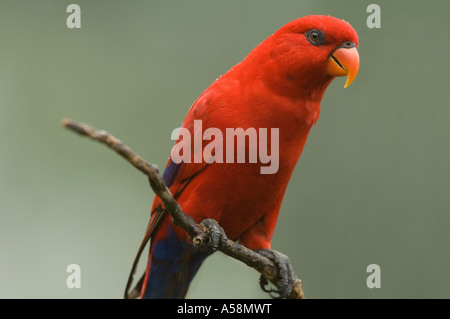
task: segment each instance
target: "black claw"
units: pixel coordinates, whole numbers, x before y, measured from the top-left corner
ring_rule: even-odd
[[[265,287],[269,285],[269,283],[266,278],[261,275],[259,281],[260,286],[263,291],[267,293],[271,293],[275,291],[274,290],[270,288],[267,288]]]
[[[274,290],[266,288],[267,284],[267,279],[260,279],[260,285],[263,291],[269,292],[270,296],[275,299],[286,298],[291,294],[295,280],[295,276],[289,258],[285,255],[276,251],[269,249],[264,250],[260,250],[257,252],[268,258],[275,263],[278,269],[278,276],[276,284],[277,288]],[[275,296],[271,293],[276,292],[279,296]]]
[[[277,289],[267,288],[265,287],[270,285],[270,283],[266,280],[268,279],[264,278],[261,274],[260,279],[260,286],[263,291],[267,293],[274,299],[280,299],[282,298],[278,296],[273,294],[274,293],[278,293],[278,291]]]
[[[204,219],[199,223],[205,226],[210,230],[210,236],[208,242],[202,244],[199,248],[201,250],[208,253],[212,253],[218,250],[221,246],[225,244],[227,240],[227,237],[223,228],[219,225],[217,221],[213,219]]]

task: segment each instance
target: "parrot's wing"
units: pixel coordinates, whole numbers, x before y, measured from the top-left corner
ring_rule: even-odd
[[[168,187],[176,200],[190,182],[209,165],[206,163],[175,163],[170,158],[163,174],[163,179]],[[133,299],[139,297],[144,279],[145,273],[142,276],[132,291],[128,292],[131,286],[133,279],[140,257],[151,237],[153,236],[168,213],[166,209],[165,210],[159,197],[155,196],[151,214],[151,218],[144,237],[139,248],[132,267],[128,280],[125,292],[125,299]]]
[[[193,179],[213,164],[208,164],[211,158],[206,158],[200,163],[196,163],[192,160],[190,164],[184,162],[176,163],[170,158],[169,159],[163,174],[163,178],[165,182],[175,199],[177,199]],[[137,298],[140,294],[145,275],[142,276],[136,286],[129,294],[128,292],[132,283],[134,274],[141,255],[151,237],[153,236],[168,213],[164,208],[159,197],[155,196],[151,212],[151,217],[147,229],[136,256],[129,276],[125,292],[125,298]],[[194,125],[195,118],[202,118],[203,123],[207,125],[207,118],[206,114],[212,110],[211,103],[205,102],[207,94],[204,92],[191,107],[183,123],[183,128],[189,130],[191,137],[195,137],[195,134],[202,134],[202,128]],[[194,152],[203,152],[204,143],[201,149],[194,150]],[[195,154],[192,154],[192,158],[195,158]]]

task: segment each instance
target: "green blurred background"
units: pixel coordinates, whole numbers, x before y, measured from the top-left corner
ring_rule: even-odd
[[[228,1],[73,1],[81,6],[81,30],[66,28],[66,8],[70,1],[1,1],[0,7],[0,298],[121,298],[130,267],[147,224],[153,195],[144,176],[108,149],[64,130],[60,124],[64,115],[108,130],[145,158],[161,167],[165,166],[172,144],[169,133],[179,126],[192,102],[220,75],[244,58],[251,49],[285,23],[307,14],[328,14],[350,21],[359,34],[361,66],[357,80],[347,89],[342,89],[345,79],[336,79],[328,89],[322,102],[321,118],[313,130],[287,191],[272,244],[273,248],[290,256],[308,298],[449,298],[450,154],[449,62],[449,1],[268,1],[264,0]],[[192,283],[188,298],[265,298],[258,285],[258,273],[218,252],[207,260]],[[81,266],[81,289],[67,289],[66,266],[73,263]],[[366,6],[374,2],[381,6],[381,29],[368,29]],[[366,267],[373,263],[381,266],[381,289],[368,289]]]

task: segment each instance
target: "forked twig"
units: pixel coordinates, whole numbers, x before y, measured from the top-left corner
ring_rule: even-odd
[[[195,247],[199,247],[210,238],[209,229],[202,225],[198,224],[188,215],[183,211],[167,187],[157,167],[142,158],[119,140],[105,131],[97,130],[86,124],[73,121],[65,117],[62,121],[64,127],[81,135],[102,143],[106,145],[124,158],[136,168],[146,175],[149,179],[151,187],[155,193],[161,200],[172,218],[174,224],[182,228],[187,232]],[[278,272],[277,268],[271,260],[243,246],[238,243],[228,239],[226,243],[219,248],[223,253],[238,260],[255,269],[265,278],[269,281],[275,284],[277,282]],[[301,280],[296,277],[292,293],[288,298],[295,299],[304,299]]]

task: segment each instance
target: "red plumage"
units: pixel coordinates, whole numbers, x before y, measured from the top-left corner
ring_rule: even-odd
[[[344,43],[358,44],[357,34],[347,22],[328,16],[309,16],[292,21],[284,26],[251,51],[245,59],[215,81],[193,104],[182,124],[194,136],[194,120],[202,120],[202,130],[217,128],[224,132],[229,128],[279,128],[279,168],[275,174],[261,174],[260,167],[267,165],[260,163],[184,163],[178,168],[169,190],[177,196],[177,200],[183,210],[198,222],[208,218],[216,219],[224,229],[229,239],[236,240],[251,249],[269,249],[284,194],[292,173],[305,145],[310,129],[317,122],[320,112],[320,103],[325,90],[335,76],[327,68],[333,53]],[[166,227],[172,221],[165,214],[160,200],[156,196],[152,209],[152,218],[147,233],[152,236],[151,260],[154,245],[168,236],[168,229],[172,229],[179,238],[188,240],[185,231],[175,226]],[[307,37],[310,30],[320,30],[324,36],[325,41],[318,46]],[[145,290],[152,271],[150,260],[142,290]],[[162,218],[162,226],[155,222]],[[203,140],[203,147],[210,142]]]

